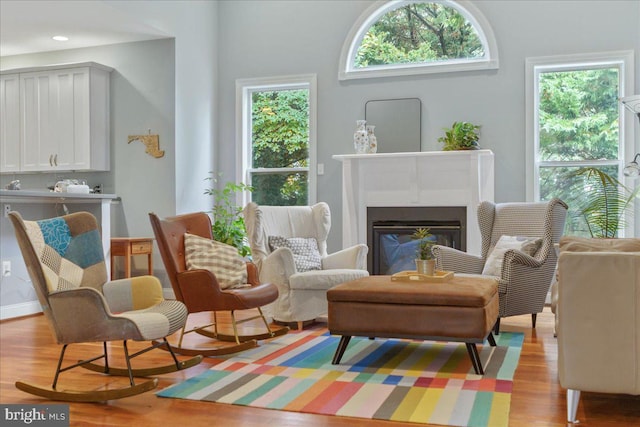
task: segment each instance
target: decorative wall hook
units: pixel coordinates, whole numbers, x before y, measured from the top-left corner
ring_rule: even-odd
[[[156,158],[160,158],[164,156],[164,150],[159,150],[159,135],[157,134],[152,135],[150,128],[147,135],[128,135],[128,143],[130,143],[137,140],[142,142],[146,146],[145,152],[150,155]]]

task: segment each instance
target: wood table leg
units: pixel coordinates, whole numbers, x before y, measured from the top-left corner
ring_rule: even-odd
[[[130,246],[127,246],[124,257],[124,261],[125,277],[130,279],[131,275],[131,253]]]

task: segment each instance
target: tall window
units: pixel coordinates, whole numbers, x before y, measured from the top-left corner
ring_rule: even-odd
[[[406,0],[377,3],[365,12],[353,28],[343,48],[340,75],[341,79],[436,72],[492,68],[497,68],[497,50],[490,27],[480,12],[470,2],[438,0],[426,1]]]
[[[630,135],[625,138],[623,109],[618,99],[625,93],[625,83],[630,85],[627,66],[633,61],[628,55],[607,54],[603,55],[586,55],[558,58],[546,58],[527,60],[528,98],[528,135],[533,156],[530,192],[534,200],[547,200],[558,197],[568,202],[575,200],[576,192],[590,191],[587,175],[574,173],[583,167],[595,167],[623,182],[621,171],[625,157],[630,156],[633,149]],[[579,216],[573,214],[570,204],[566,233],[588,235],[585,224]]]
[[[241,127],[239,131],[242,142],[240,149],[241,164],[239,168],[242,175],[239,180],[255,188],[250,196],[252,200],[261,205],[307,205],[315,201],[315,175],[310,173],[315,162],[315,107],[316,81],[315,76],[298,76],[281,78],[252,80],[241,80],[237,82],[238,99],[241,110]]]

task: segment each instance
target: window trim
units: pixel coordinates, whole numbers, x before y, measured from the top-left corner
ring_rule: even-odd
[[[301,75],[282,76],[259,78],[240,79],[236,80],[236,142],[236,182],[250,183],[249,173],[261,170],[251,168],[251,93],[260,90],[283,89],[309,89],[309,158],[308,177],[309,181],[308,196],[308,201],[310,205],[315,203],[317,199],[317,144],[317,74],[305,74]],[[244,206],[251,201],[251,196],[247,191],[237,195],[237,202],[239,206]],[[290,171],[306,170],[308,168],[281,168]],[[274,168],[268,171],[276,171]]]
[[[599,165],[619,165],[619,180],[627,186],[634,187],[633,180],[622,175],[622,169],[627,162],[635,156],[634,130],[635,118],[628,115],[622,103],[618,102],[619,116],[619,135],[620,141],[618,160],[596,160],[568,162],[540,162],[538,146],[539,142],[537,124],[539,119],[538,115],[539,95],[538,76],[540,72],[570,70],[590,69],[599,67],[604,68],[614,66],[618,67],[620,75],[619,97],[629,96],[634,93],[634,52],[630,50],[619,51],[526,58],[525,70],[525,135],[526,201],[539,201],[539,166],[565,165],[570,166]],[[627,236],[634,236],[634,219],[629,217],[623,234]]]
[[[634,56],[633,51],[615,51],[599,53],[564,55],[530,58],[526,59],[525,81],[526,85],[525,95],[526,115],[525,131],[526,153],[526,200],[535,202],[539,197],[537,166],[540,162],[538,155],[538,136],[536,126],[538,122],[537,108],[539,91],[537,78],[538,70],[546,71],[559,70],[574,70],[609,66],[618,64],[620,72],[620,85],[619,92],[620,96],[627,96],[634,93]],[[627,120],[623,104],[619,103],[619,132],[621,143],[618,161],[607,161],[603,163],[624,165],[625,159],[632,159],[634,155],[633,128],[633,120]],[[588,161],[590,165],[598,161]],[[570,164],[568,161],[562,164]]]
[[[499,65],[497,43],[492,29],[489,22],[475,5],[466,0],[391,0],[393,1],[379,0],[365,10],[354,24],[344,42],[340,56],[339,71],[339,80],[427,74],[464,71],[497,69]],[[406,5],[415,3],[438,3],[450,8],[454,8],[464,16],[478,32],[479,37],[485,51],[485,57],[477,59],[462,59],[439,62],[415,64],[398,64],[378,66],[358,69],[354,67],[356,53],[370,27],[382,16],[388,12]]]

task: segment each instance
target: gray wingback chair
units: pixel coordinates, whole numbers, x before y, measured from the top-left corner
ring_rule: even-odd
[[[534,329],[537,313],[542,312],[556,267],[557,257],[553,245],[558,242],[563,233],[567,210],[567,205],[559,199],[555,198],[547,202],[538,202],[496,203],[485,201],[480,204],[477,212],[482,242],[480,256],[470,254],[444,246],[435,246],[433,250],[436,260],[436,269],[472,274],[482,274],[487,259],[501,236],[523,236],[543,239],[539,249],[532,255],[514,249],[506,250],[499,277],[499,297],[500,309],[494,332],[499,334],[500,318],[517,315],[531,314]]]

